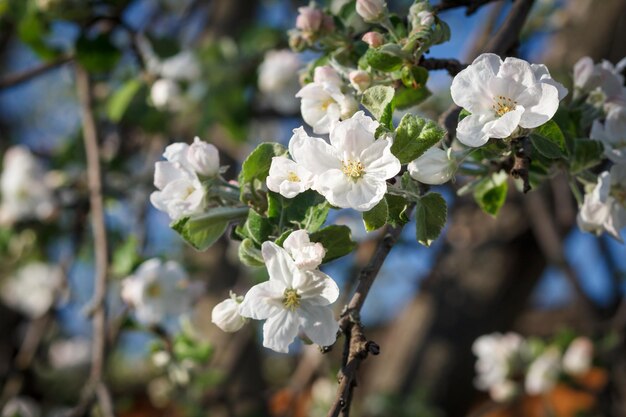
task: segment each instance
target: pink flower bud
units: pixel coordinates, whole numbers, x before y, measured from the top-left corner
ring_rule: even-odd
[[[314,82],[319,83],[327,83],[332,84],[337,86],[341,86],[342,82],[341,78],[337,72],[330,66],[320,66],[315,68],[314,75]]]
[[[296,20],[296,28],[304,32],[313,33],[318,31],[321,27],[324,16],[321,10],[308,6],[298,8],[299,14]]]
[[[387,3],[383,0],[357,0],[356,5],[356,10],[359,15],[367,22],[376,22],[380,20],[383,16],[385,9]]]
[[[357,91],[362,92],[370,86],[371,82],[371,77],[368,72],[361,70],[354,70],[349,73],[349,79],[351,84]]]
[[[368,32],[363,35],[362,40],[369,45],[369,46],[374,48],[382,45],[384,41],[384,39],[383,35],[377,32]]]

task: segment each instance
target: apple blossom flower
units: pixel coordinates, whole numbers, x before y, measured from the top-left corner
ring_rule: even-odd
[[[158,73],[164,78],[167,79],[182,81],[194,81],[201,77],[201,69],[199,61],[193,52],[189,50],[184,50],[164,60],[160,64]]]
[[[624,78],[622,73],[626,65],[626,58],[622,59],[616,66],[604,59],[601,63],[595,64],[590,57],[582,57],[574,66],[574,84],[576,95],[581,94],[589,94],[590,98],[588,100],[601,106],[605,104],[618,103],[623,103],[626,99],[624,92]]]
[[[278,111],[282,113],[290,113],[298,108],[298,102],[295,96],[300,87],[298,76],[298,72],[301,68],[302,64],[297,54],[288,50],[271,50],[266,53],[263,61],[259,67],[258,86],[270,106]]]
[[[546,394],[556,385],[561,369],[560,363],[561,359],[561,354],[557,348],[551,346],[531,363],[526,374],[525,381],[525,390],[530,395]]]
[[[370,31],[370,32],[365,33],[361,39],[371,47],[375,48],[380,46],[384,43],[384,39],[383,35],[377,32]]]
[[[267,241],[262,244],[261,252],[269,274],[269,280],[253,287],[248,291],[240,308],[240,314],[245,317],[266,321],[263,327],[263,346],[278,352],[288,352],[288,348],[297,335],[300,328],[315,343],[322,346],[328,346],[335,342],[338,329],[338,324],[329,305],[335,302],[339,295],[338,285],[327,275],[318,270],[306,271],[300,270],[287,251],[274,243]]]
[[[174,111],[180,108],[182,104],[182,95],[181,90],[177,82],[170,79],[162,78],[153,83],[150,90],[150,98],[152,103],[157,109]]]
[[[133,308],[136,319],[141,323],[148,326],[162,323],[168,319],[177,317],[190,311],[192,298],[189,286],[189,280],[187,274],[180,264],[174,261],[163,262],[157,258],[152,258],[142,263],[133,274],[122,280],[121,298]]]
[[[578,215],[577,220],[579,227],[584,231],[594,233],[598,235],[605,231],[622,243],[623,241],[620,235],[620,231],[626,224],[626,165],[614,165],[610,171],[606,171],[600,174],[598,178],[598,182],[591,192],[586,194]]]
[[[320,134],[329,133],[331,124],[341,119],[346,119],[352,116],[358,109],[358,103],[351,94],[342,92],[342,80],[338,73],[330,66],[320,66],[315,69],[313,82],[306,85],[297,92],[296,97],[301,98],[301,111],[304,121],[312,127],[314,132]]]
[[[562,368],[565,373],[575,376],[583,375],[589,371],[592,365],[594,348],[592,341],[585,337],[578,337],[572,341],[565,352],[562,359]]]
[[[243,300],[243,296],[238,296],[231,291],[229,298],[219,303],[213,308],[211,321],[218,327],[225,332],[235,332],[242,328],[247,321],[248,320],[240,315],[240,307]]]
[[[486,53],[481,55],[470,65],[454,77],[451,88],[452,99],[458,105],[472,113],[459,122],[457,129],[457,138],[465,145],[475,147],[483,145],[491,138],[507,138],[519,127],[526,128],[535,128],[549,121],[558,109],[559,101],[559,90],[548,82],[549,77],[544,74],[538,79],[529,63],[517,58],[506,58],[503,62],[498,55]]]
[[[301,165],[293,161],[286,157],[273,157],[266,182],[268,189],[278,193],[287,198],[293,198],[297,195],[311,188],[314,181],[314,177],[312,173]]]
[[[318,31],[321,27],[324,15],[322,11],[314,7],[309,6],[306,6],[298,8],[298,15],[296,19],[295,27],[303,32],[312,34]]]
[[[63,274],[61,269],[55,265],[38,262],[33,262],[23,266],[6,279],[2,284],[0,291],[0,296],[6,305],[20,312],[33,319],[43,316],[54,304],[60,291],[63,280]]]
[[[381,20],[384,16],[386,6],[386,2],[383,0],[356,0],[356,10],[357,14],[363,18],[366,22],[377,22]]]
[[[14,146],[7,149],[3,159],[3,170],[0,176],[0,224],[11,224],[20,220],[44,220],[52,216],[55,206],[52,190],[47,183],[47,178],[42,165],[33,155],[28,148],[21,146]]]
[[[205,190],[202,184],[188,159],[190,146],[185,143],[174,143],[167,147],[163,155],[167,160],[156,162],[155,166],[154,185],[159,189],[151,194],[150,201],[156,208],[167,213],[172,220],[198,213],[203,210],[205,203]]]
[[[219,160],[219,153],[217,148],[211,144],[203,141],[196,136],[193,143],[188,148],[187,153],[187,157],[189,164],[197,174],[207,177],[213,177],[217,175],[220,169]]]
[[[299,269],[304,271],[316,269],[321,264],[326,252],[326,250],[322,244],[318,242],[311,242],[309,235],[306,230],[295,230],[283,241],[283,247],[290,255]]]
[[[354,70],[349,73],[349,79],[351,84],[357,91],[361,93],[365,91],[371,84],[371,77],[369,73],[365,71],[361,70]]]
[[[517,397],[520,392],[520,388],[519,384],[509,379],[506,379],[492,386],[489,390],[489,394],[492,399],[497,402],[507,402]]]
[[[78,336],[73,338],[56,340],[49,346],[48,356],[49,362],[53,368],[59,369],[76,367],[88,364],[91,358],[91,341],[87,338]]]
[[[510,332],[506,334],[495,333],[482,336],[476,339],[472,347],[472,351],[478,358],[475,366],[477,374],[475,382],[475,386],[482,390],[489,390],[501,384],[505,383],[522,360],[526,347],[524,339],[520,335]]]
[[[598,120],[593,121],[590,137],[603,143],[605,155],[613,162],[619,164],[626,164],[626,108],[616,106],[610,109],[603,124]]]
[[[442,184],[450,180],[454,175],[457,169],[457,163],[451,153],[452,149],[444,150],[433,146],[417,159],[408,164],[407,168],[411,177],[416,180],[425,184],[435,185]]]
[[[295,129],[289,144],[289,152],[294,159],[316,176],[313,188],[325,197],[332,205],[344,208],[352,208],[359,211],[368,211],[381,201],[387,190],[386,180],[395,176],[400,171],[401,163],[391,152],[391,142],[386,138],[375,139],[375,132],[379,124],[361,111],[349,119],[334,124],[330,132],[330,144],[319,138],[309,137],[302,128]]]

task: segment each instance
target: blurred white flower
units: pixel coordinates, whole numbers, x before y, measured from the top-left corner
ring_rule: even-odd
[[[189,164],[196,173],[206,177],[213,177],[217,175],[220,169],[218,149],[213,145],[204,141],[197,137],[195,137],[193,142],[189,147],[187,151],[187,158]]]
[[[154,185],[159,189],[151,194],[150,201],[156,208],[167,213],[172,220],[198,213],[203,210],[205,203],[205,190],[188,158],[190,146],[185,143],[174,143],[167,147],[163,155],[167,161],[160,161],[155,163]]]
[[[384,16],[386,6],[386,2],[383,0],[356,0],[356,10],[359,16],[360,16],[367,22],[376,22],[381,20]]]
[[[583,204],[580,209],[577,219],[578,225],[582,230],[599,235],[605,231],[619,241],[623,241],[620,235],[620,230],[626,226],[626,165],[613,165],[610,171],[606,171],[600,174],[598,178],[598,182],[591,192],[585,195]]]
[[[298,73],[302,64],[297,54],[289,50],[273,50],[266,53],[263,61],[259,67],[258,87],[263,94],[269,105],[277,111],[285,114],[289,114],[295,111],[298,107],[298,101],[295,96],[300,87]]]
[[[459,122],[457,129],[457,137],[461,143],[473,147],[481,146],[491,138],[508,138],[518,127],[527,128],[535,128],[549,121],[558,109],[559,101],[559,91],[553,84],[548,74],[542,73],[540,68],[535,70],[524,60],[509,57],[503,61],[496,54],[481,54],[472,64],[455,76],[451,88],[452,98],[456,104],[472,113]],[[539,70],[539,80],[534,71]]]
[[[598,120],[594,121],[591,129],[590,138],[601,141],[603,143],[605,155],[612,161],[617,164],[626,164],[626,107],[615,106],[609,109],[606,119],[603,123]]]
[[[626,66],[626,58],[622,59],[616,66],[604,59],[601,63],[595,64],[590,57],[582,57],[574,66],[574,76],[575,97],[582,94],[591,94],[591,101],[599,105],[617,103],[624,103],[625,98],[624,89],[624,80],[622,72]]]
[[[293,198],[297,195],[311,188],[313,184],[314,178],[313,174],[301,165],[300,165],[286,157],[273,157],[266,183],[269,190],[276,192],[287,198]]]
[[[58,266],[39,262],[33,262],[23,266],[5,280],[2,285],[0,294],[4,303],[10,307],[34,319],[42,316],[52,307],[55,302],[63,281],[62,271]]]
[[[593,359],[594,349],[592,341],[585,337],[578,337],[571,342],[564,354],[562,360],[562,367],[564,372],[571,375],[576,376],[584,375],[586,373],[591,369]]]
[[[229,298],[217,304],[212,311],[212,322],[224,332],[235,332],[242,328],[247,321],[248,320],[240,315],[240,307],[243,300],[243,296],[237,296],[235,293],[231,292]]]
[[[531,363],[528,369],[525,380],[525,386],[526,392],[530,395],[544,394],[550,391],[556,384],[561,370],[561,354],[556,347],[549,348]]]
[[[319,9],[311,6],[305,6],[298,8],[298,14],[295,25],[297,29],[301,30],[301,31],[310,36],[319,30],[322,24],[324,16],[323,12]]]
[[[426,184],[435,185],[442,184],[449,181],[455,175],[458,165],[451,153],[451,149],[445,150],[435,147],[429,149],[420,157],[408,164],[407,168],[411,177],[420,182]]]
[[[46,182],[46,176],[42,165],[25,146],[12,146],[6,152],[3,159],[3,169],[0,179],[0,224],[11,224],[20,220],[45,220],[53,214],[55,207],[52,191]]]
[[[326,250],[320,242],[311,242],[309,235],[306,230],[295,230],[284,240],[283,245],[284,249],[289,253],[298,268],[303,271],[312,270],[316,269],[321,264],[326,252]]]
[[[193,81],[199,79],[201,75],[201,69],[199,61],[193,52],[188,50],[183,50],[177,54],[164,60],[160,64],[159,73],[163,78],[180,81]]]
[[[320,66],[315,69],[313,82],[306,85],[297,92],[296,97],[301,98],[301,110],[302,116],[305,122],[312,127],[314,132],[320,134],[328,133],[333,123],[343,119],[350,118],[358,109],[358,103],[351,94],[342,92],[343,83],[338,73],[331,66]]]
[[[154,258],[142,263],[137,269],[134,274],[124,279],[122,283],[122,297],[125,302],[134,309],[136,319],[141,323],[148,326],[162,323],[169,318],[175,318],[190,311],[192,298],[187,274],[177,262],[171,261],[163,263],[160,259]]]
[[[487,391],[504,383],[508,380],[516,366],[519,366],[526,347],[524,339],[518,334],[510,332],[506,334],[495,333],[481,336],[474,343],[472,347],[472,351],[478,358],[475,366],[477,374],[475,382],[475,386],[479,389]],[[497,394],[500,394],[497,390],[501,388],[495,388]]]
[[[520,393],[521,389],[519,384],[509,379],[501,381],[491,387],[489,390],[490,397],[497,402],[506,402],[510,401],[516,397]]]
[[[57,340],[52,343],[49,349],[48,354],[49,362],[53,368],[60,369],[80,366],[89,363],[91,356],[91,344],[90,340],[82,337],[73,337],[75,338]]]
[[[289,151],[293,158],[316,176],[313,188],[321,194],[333,205],[343,208],[352,208],[359,211],[368,211],[381,201],[387,190],[387,179],[394,177],[401,169],[400,161],[391,153],[391,142],[385,138],[375,139],[375,132],[379,124],[360,111],[350,119],[334,124],[330,133],[330,144],[319,138],[309,137],[302,128],[295,129],[289,144]]]
[[[181,90],[177,82],[171,79],[161,78],[154,82],[151,87],[150,94],[150,98],[153,105],[158,109],[175,111],[181,108],[182,102],[182,95]]]
[[[312,271],[303,271],[299,269],[287,251],[272,242],[267,241],[262,244],[262,253],[269,275],[269,280],[253,287],[247,293],[241,306],[240,312],[242,316],[258,320],[266,320],[263,329],[263,346],[278,352],[288,352],[288,348],[297,335],[300,328],[315,343],[322,346],[328,346],[335,342],[338,329],[338,324],[334,317],[333,310],[328,306],[338,299],[339,291],[336,283],[327,275],[318,270]]]

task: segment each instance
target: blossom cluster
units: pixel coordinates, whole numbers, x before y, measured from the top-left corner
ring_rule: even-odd
[[[552,390],[557,384],[560,377],[566,375],[572,378],[577,378],[585,375],[593,366],[594,345],[587,337],[577,337],[570,342],[565,349],[555,344],[550,344],[543,346],[537,341],[533,346],[533,341],[524,338],[518,334],[510,332],[505,334],[495,333],[481,336],[473,343],[472,350],[478,359],[475,366],[477,375],[475,385],[479,390],[488,391],[493,401],[504,402],[512,400],[524,392],[529,395],[545,394]]]

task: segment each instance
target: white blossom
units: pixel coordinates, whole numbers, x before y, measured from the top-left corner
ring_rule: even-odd
[[[492,386],[489,390],[489,394],[492,399],[497,402],[507,402],[515,398],[519,394],[520,390],[519,384],[509,379],[506,379]]]
[[[590,137],[603,143],[605,155],[613,162],[619,164],[626,164],[626,107],[614,106],[609,111],[603,124],[600,120],[595,120],[592,126]]]
[[[535,128],[549,121],[558,109],[559,101],[559,91],[553,84],[548,74],[541,73],[541,69],[533,69],[529,63],[523,60],[509,57],[502,61],[496,54],[482,54],[470,65],[454,78],[451,88],[452,98],[456,104],[472,113],[459,122],[457,129],[457,138],[465,145],[475,147],[483,145],[491,138],[507,138],[519,127],[526,128]],[[538,71],[539,79],[534,71]]]
[[[63,279],[62,271],[58,266],[39,262],[32,262],[22,267],[2,282],[0,295],[4,303],[8,306],[34,319],[43,316],[54,304],[61,287]]]
[[[560,365],[561,355],[556,347],[549,348],[533,361],[529,367],[525,379],[525,386],[526,392],[530,395],[546,394],[556,385],[561,369]]]
[[[298,15],[296,19],[296,28],[308,34],[313,34],[319,30],[323,22],[324,15],[322,11],[314,7],[308,6],[304,6],[299,8],[298,9]]]
[[[201,69],[199,61],[193,52],[189,50],[183,50],[175,55],[164,60],[160,63],[158,71],[163,78],[182,81],[194,81],[201,77]]]
[[[167,213],[172,220],[201,212],[205,204],[205,190],[202,184],[188,159],[189,147],[186,143],[174,143],[166,148],[164,154],[166,161],[156,162],[155,166],[154,185],[159,189],[151,194],[150,201],[156,208]]]
[[[262,253],[269,275],[269,280],[253,287],[247,293],[241,306],[240,312],[242,316],[265,321],[263,328],[263,346],[279,352],[288,352],[288,348],[297,335],[300,328],[315,343],[324,347],[335,342],[338,325],[334,318],[333,312],[329,305],[336,301],[340,292],[337,285],[330,277],[318,270],[310,271],[301,271],[286,250],[267,240],[262,246]]]
[[[217,175],[220,169],[219,160],[219,153],[217,148],[211,144],[203,141],[196,136],[193,143],[188,147],[187,154],[187,159],[189,164],[196,173],[206,177],[213,177]]]
[[[356,10],[359,15],[367,22],[375,22],[379,21],[383,18],[386,6],[386,2],[383,0],[356,0]]]
[[[270,106],[280,112],[289,114],[298,108],[298,102],[295,95],[300,88],[298,74],[302,64],[297,54],[289,50],[273,50],[266,53],[263,61],[259,67],[258,86]]]
[[[159,258],[153,258],[142,263],[133,274],[122,281],[122,298],[129,305],[133,307],[136,319],[141,323],[148,326],[162,323],[171,318],[175,318],[190,311],[192,298],[190,292],[188,276],[184,269],[175,261],[162,262]]]
[[[489,390],[494,387],[507,381],[514,367],[518,365],[526,348],[524,339],[519,335],[511,332],[503,335],[499,333],[484,335],[476,339],[472,347],[473,352],[478,358],[475,366],[477,374],[475,382],[476,387],[482,390]]]
[[[579,227],[583,230],[591,233],[600,234],[605,231],[621,242],[623,241],[620,235],[620,231],[626,224],[626,165],[614,165],[610,171],[606,171],[600,174],[598,178],[598,182],[591,192],[586,194],[577,219]]]
[[[624,90],[624,79],[622,72],[626,66],[626,58],[622,59],[616,66],[604,59],[601,63],[595,64],[590,57],[582,57],[574,66],[574,86],[576,90],[576,94],[589,94],[590,98],[588,100],[599,105],[617,103],[624,104],[625,97]]]
[[[243,297],[239,296],[232,292],[231,292],[230,297],[219,303],[213,308],[211,321],[222,330],[226,332],[235,332],[242,328],[247,321],[247,319],[241,316],[240,311],[241,302],[243,301]]]
[[[454,175],[457,169],[457,163],[451,153],[451,149],[445,150],[436,147],[432,147],[417,159],[408,164],[407,168],[410,176],[416,180],[425,184],[435,185],[442,184],[450,180]]]
[[[84,337],[73,337],[75,338],[57,340],[50,345],[48,355],[49,361],[52,367],[58,369],[81,366],[89,363],[91,358],[91,341]]]
[[[558,93],[558,99],[561,100],[565,98],[568,94],[568,90],[563,85],[552,78],[548,69],[545,65],[541,64],[530,64],[536,79],[540,82],[548,84],[553,86],[557,89]]]
[[[299,269],[304,271],[316,269],[321,263],[326,253],[326,250],[320,242],[311,242],[309,235],[306,230],[295,230],[283,241],[283,246],[292,258]]]
[[[313,174],[307,169],[286,157],[273,157],[266,182],[268,189],[278,193],[287,198],[292,198],[301,193],[311,188],[313,184],[314,178]]]
[[[51,188],[47,184],[45,172],[41,164],[25,146],[14,146],[7,149],[3,159],[3,170],[0,176],[0,224],[11,224],[20,220],[45,220],[53,214],[55,208],[55,204]]]
[[[296,93],[296,97],[301,98],[301,110],[302,116],[305,122],[312,127],[314,132],[320,134],[328,133],[333,123],[341,119],[346,119],[352,116],[358,109],[358,103],[351,94],[342,92],[343,83],[338,73],[331,66],[320,66],[315,69],[313,82],[306,85]]]
[[[349,73],[349,79],[352,86],[356,90],[361,93],[365,91],[371,84],[371,78],[370,74],[366,71],[362,70],[354,70]]]
[[[375,139],[375,132],[379,124],[360,111],[349,119],[335,124],[330,132],[330,144],[319,138],[309,137],[302,128],[295,129],[289,144],[289,152],[296,162],[310,171],[316,176],[313,188],[325,197],[332,205],[343,208],[352,208],[359,211],[368,211],[381,201],[387,190],[387,179],[394,177],[401,169],[400,161],[391,153],[391,142],[385,138]]]
[[[177,82],[170,79],[161,78],[153,83],[150,92],[150,98],[152,103],[157,109],[174,111],[180,109],[182,102],[182,95],[181,90]]]
[[[594,347],[592,341],[585,337],[578,337],[572,341],[565,352],[562,359],[562,365],[563,371],[571,375],[576,376],[583,375],[591,369],[593,359]]]

